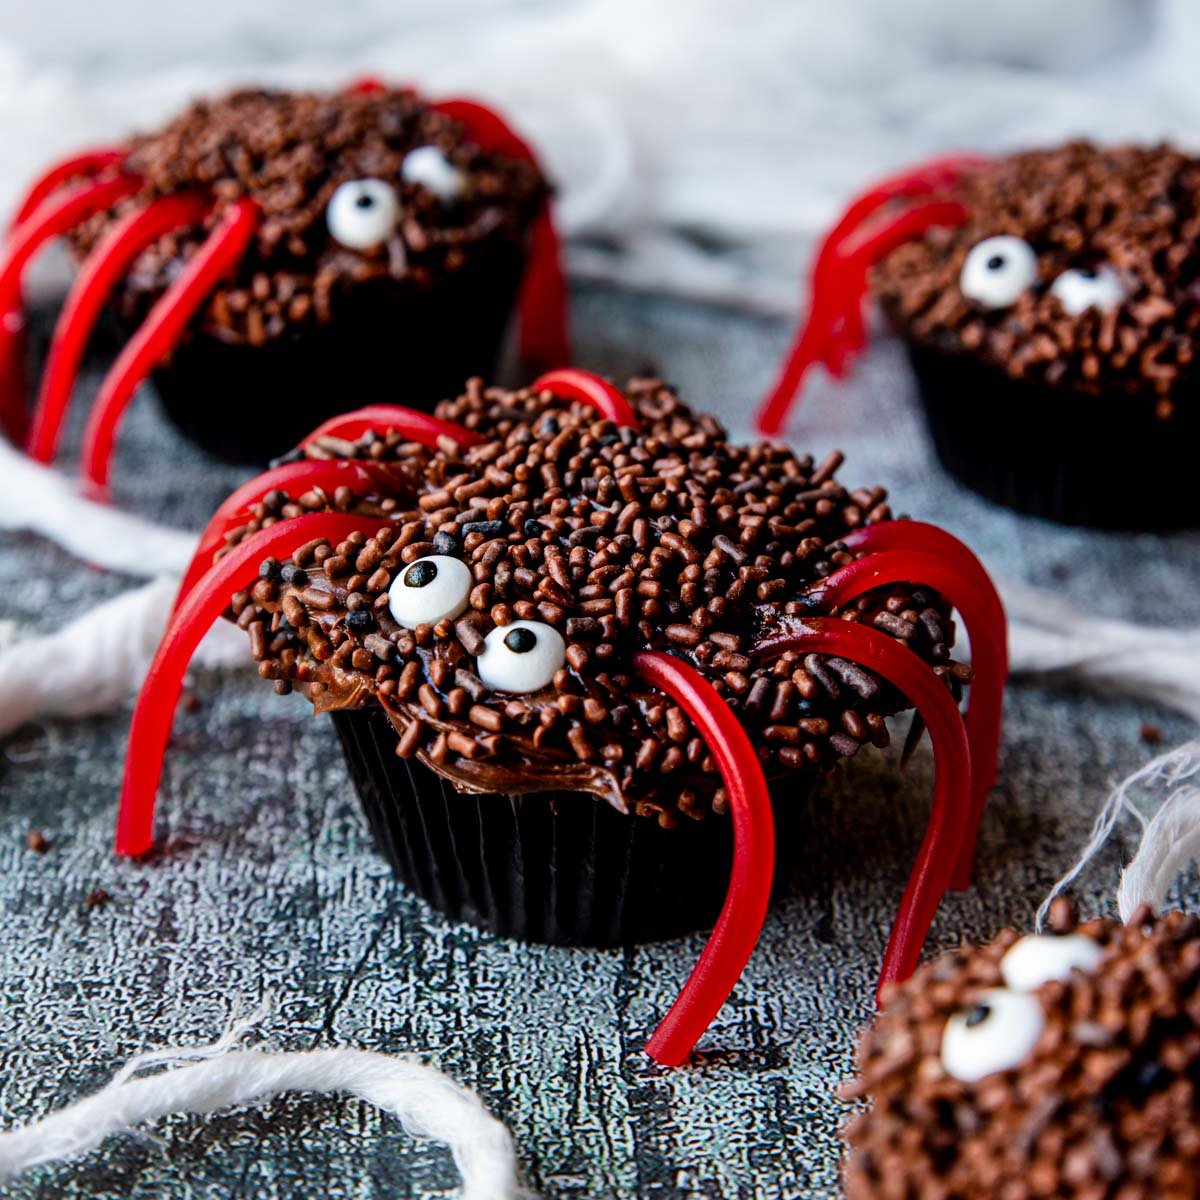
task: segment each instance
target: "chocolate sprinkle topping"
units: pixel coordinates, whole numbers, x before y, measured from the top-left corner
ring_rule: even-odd
[[[1059,898],[1050,917],[1053,933],[1077,932],[1098,942],[1104,954],[1094,971],[1074,971],[1066,982],[1046,982],[1034,994],[1045,1015],[1045,1028],[1025,1061],[971,1083],[958,1082],[940,1063],[942,1034],[953,1014],[971,1011],[984,991],[1002,986],[1000,962],[1019,936],[1009,929],[984,948],[963,947],[921,967],[909,981],[891,988],[877,1022],[863,1035],[858,1052],[859,1078],[842,1089],[845,1099],[867,1098],[871,1107],[853,1118],[844,1132],[850,1146],[842,1175],[849,1200],[935,1196],[953,1200],[993,1200],[997,1197],[1054,1197],[1060,1200],[1149,1200],[1194,1198],[1200,1185],[1200,1025],[1200,920],[1176,911],[1156,918],[1144,907],[1125,926],[1108,918],[1077,927],[1071,905]]]
[[[231,542],[268,523],[328,507],[380,516],[379,534],[305,546],[292,557],[299,577],[281,582],[265,578],[235,599],[231,615],[245,628],[263,627],[260,674],[303,688],[319,709],[381,703],[400,733],[399,753],[418,756],[462,786],[517,792],[558,771],[615,804],[671,825],[681,813],[695,819],[726,804],[715,762],[683,711],[630,673],[630,655],[643,646],[669,650],[702,670],[748,727],[768,775],[831,768],[865,744],[887,745],[886,716],[907,707],[907,700],[874,674],[834,657],[790,653],[761,666],[752,653],[760,639],[819,608],[805,592],[853,556],[839,540],[848,530],[891,517],[883,488],[846,489],[832,477],[841,456],[820,464],[775,445],[731,446],[714,418],[692,414],[659,380],[641,379],[627,387],[642,429],[619,429],[586,408],[526,389],[512,393],[471,381],[464,395],[439,407],[438,413],[481,434],[478,445],[429,452],[391,432],[369,434],[337,451],[397,466],[397,497],[314,490],[299,498],[269,496]],[[944,600],[923,588],[891,587],[871,593],[840,614],[901,637],[957,694],[971,672],[949,658],[955,631]],[[486,633],[519,620],[548,624],[564,636],[566,662],[547,689],[527,696],[491,693],[473,670]],[[446,551],[465,561],[474,577],[462,616],[409,630],[395,624],[387,591],[410,564]],[[522,630],[508,636],[510,650],[527,650]]]
[[[1075,141],[1059,148],[1017,154],[968,171],[957,192],[971,213],[965,224],[953,229],[938,228],[891,253],[873,272],[871,286],[903,335],[946,352],[978,355],[1013,376],[1063,386],[1088,395],[1108,390],[1160,397],[1159,416],[1169,416],[1176,401],[1196,383],[1196,344],[1200,333],[1200,161],[1168,146],[1106,148]],[[1029,243],[1038,260],[1038,280],[1010,307],[985,311],[962,294],[959,278],[968,251],[985,238],[1011,234]],[[1050,293],[1050,284],[1066,269],[1092,273],[1102,264],[1117,272],[1126,287],[1125,301],[1105,313],[1092,308],[1072,317]]]
[[[127,168],[142,175],[145,185],[136,196],[84,223],[73,236],[76,252],[85,257],[126,211],[157,198],[181,192],[210,191],[217,201],[205,227],[167,235],[140,257],[117,296],[123,316],[140,319],[218,219],[225,205],[244,196],[255,200],[263,213],[258,233],[233,282],[216,289],[203,314],[203,327],[225,339],[260,344],[308,322],[329,322],[341,293],[360,284],[383,281],[418,290],[432,286],[442,275],[460,272],[499,241],[524,243],[530,223],[548,192],[546,182],[531,164],[484,152],[466,138],[463,128],[408,91],[301,93],[243,89],[217,99],[197,101],[161,130],[133,137],[127,145]],[[363,252],[338,245],[327,232],[325,208],[340,183],[365,178],[381,179],[395,188],[401,210],[394,235],[379,248]],[[407,152],[422,146],[436,146],[466,177],[465,195],[449,206],[419,184],[403,182],[401,168]]]

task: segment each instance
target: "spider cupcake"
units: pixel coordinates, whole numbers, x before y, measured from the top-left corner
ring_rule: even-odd
[[[21,275],[45,240],[66,233],[82,265],[54,337],[28,437],[29,452],[44,462],[53,459],[82,351],[99,312],[109,302],[130,331],[128,343],[101,388],[87,421],[82,466],[84,481],[103,491],[118,423],[139,382],[151,371],[166,412],[190,436],[225,458],[261,463],[288,448],[319,420],[355,401],[381,397],[402,359],[409,404],[427,408],[475,371],[490,371],[519,290],[523,348],[533,359],[562,361],[566,353],[562,287],[545,181],[525,143],[493,112],[466,100],[426,101],[412,91],[367,83],[346,91],[317,94],[253,90],[197,102],[158,132],[137,135],[118,148],[88,152],[55,165],[29,190],[0,256],[0,415],[14,439],[24,436],[26,417],[21,375]]]
[[[151,847],[154,795],[180,677],[198,637],[223,612],[246,629],[261,676],[332,713],[375,838],[405,883],[439,909],[507,935],[582,944],[629,943],[717,923],[701,966],[651,1049],[667,1062],[685,1055],[736,979],[761,927],[774,868],[777,816],[782,855],[794,853],[799,794],[864,743],[887,744],[887,716],[914,706],[930,730],[936,760],[934,812],[885,955],[883,980],[910,973],[942,892],[967,882],[981,803],[994,776],[1005,661],[1003,614],[986,574],[964,545],[934,527],[891,519],[883,489],[846,489],[833,478],[841,455],[819,462],[770,445],[731,447],[715,419],[694,414],[659,380],[634,380],[626,395],[589,373],[566,369],[513,393],[473,384],[434,418],[394,408],[372,408],[326,423],[286,462],[234,493],[207,530],[135,714],[118,833],[118,851],[138,855]],[[965,728],[953,698],[972,673],[952,660],[951,602],[971,632],[976,676]]]
[[[843,1090],[847,1098],[869,1097],[872,1107],[850,1123],[844,1178],[849,1199],[937,1197],[953,1200],[988,1200],[1006,1196],[1053,1197],[1063,1200],[1190,1200],[1200,1193],[1200,1112],[1196,1083],[1200,1062],[1200,920],[1176,911],[1157,918],[1143,905],[1126,925],[1108,918],[1077,925],[1069,903],[1060,900],[1051,908],[1051,934],[1024,936],[1008,931],[983,948],[963,948],[926,965],[887,997],[885,1010],[859,1044],[860,1079]]]
[[[909,347],[938,455],[955,477],[994,500],[1057,520],[1108,527],[1153,528],[1194,525],[1200,515],[1188,478],[1187,450],[1200,430],[1195,350],[1200,321],[1200,161],[1168,146],[1106,148],[1076,141],[1055,149],[1025,152],[994,161],[947,158],[886,181],[857,198],[822,246],[814,272],[809,318],[759,419],[765,432],[777,431],[809,366],[821,361],[837,375],[865,340],[859,298],[868,288]],[[1154,462],[1154,480],[1136,488],[1116,485],[1119,463]]]

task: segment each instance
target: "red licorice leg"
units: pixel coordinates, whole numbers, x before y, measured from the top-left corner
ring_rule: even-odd
[[[400,432],[405,438],[434,450],[439,448],[439,439],[447,438],[461,446],[472,445],[480,440],[478,435],[455,423],[439,419],[428,414],[397,405],[372,405],[332,417],[306,436],[300,444],[303,449],[327,437],[353,441],[369,431],[384,433],[390,428]]]
[[[974,797],[967,837],[952,885],[956,890],[969,886],[979,825],[987,797],[996,780],[1003,713],[1003,695],[1008,675],[1007,620],[999,593],[983,565],[963,542],[937,526],[911,521],[887,521],[851,532],[841,540],[851,549],[875,555],[891,551],[913,552],[940,558],[974,590],[979,615],[968,615],[956,599],[957,589],[944,588],[922,575],[910,577],[904,582],[927,583],[943,593],[962,614],[970,639],[975,677],[971,685],[966,721],[972,752]]]
[[[175,347],[188,324],[220,280],[232,273],[240,262],[258,223],[258,207],[247,198],[231,203],[209,236],[152,308],[144,322],[124,348],[102,384],[85,429],[81,475],[94,492],[106,495],[110,463],[117,427],[134,392],[150,371]]]
[[[831,654],[859,664],[888,680],[909,699],[928,727],[934,752],[935,778],[932,814],[890,934],[878,986],[907,978],[916,967],[924,939],[959,858],[970,815],[972,790],[970,755],[964,723],[948,689],[919,657],[882,632],[839,619],[808,618],[784,633],[760,643],[754,653],[770,659],[788,651]]]
[[[774,867],[774,824],[769,794],[760,763],[741,723],[709,682],[694,669],[668,654],[645,650],[634,655],[634,667],[641,677],[677,701],[696,725],[718,763],[729,798],[734,840],[734,858],[730,883],[723,909],[699,960],[671,1008],[646,1045],[646,1052],[659,1063],[672,1066],[683,1063],[736,984],[757,942],[768,905]]]
[[[964,206],[955,201],[936,201],[908,209],[871,232],[849,248],[844,237],[836,244],[827,261],[819,261],[814,276],[813,294],[808,319],[796,337],[780,375],[758,412],[757,423],[761,432],[771,437],[780,431],[808,369],[816,362],[824,362],[834,374],[843,372],[848,355],[866,343],[861,308],[869,266],[897,246],[932,227],[962,223],[968,214]]]
[[[255,578],[260,564],[265,557],[285,557],[314,538],[326,538],[335,545],[356,531],[371,535],[388,523],[379,519],[336,513],[316,513],[274,525],[255,534],[227,554],[205,574],[170,621],[143,683],[134,711],[128,743],[116,833],[116,853],[136,857],[152,848],[155,800],[168,738],[187,667],[194,650],[213,623],[228,609],[231,595]]]
[[[395,465],[368,460],[332,459],[328,460],[307,460],[285,464],[262,473],[235,490],[218,508],[206,526],[191,562],[184,574],[174,606],[176,612],[198,581],[212,565],[216,554],[226,545],[226,535],[250,520],[250,509],[270,492],[279,489],[296,498],[312,488],[320,488],[331,494],[343,485],[358,493],[370,492],[388,494],[394,491],[399,475]]]
[[[595,408],[600,414],[622,427],[639,428],[640,421],[629,402],[621,391],[601,377],[591,372],[573,368],[564,368],[543,374],[532,383],[532,388],[537,391],[548,391],[560,398],[577,401]]]
[[[77,153],[53,163],[31,184],[16,209],[8,229],[12,232],[30,216],[50,194],[65,184],[82,176],[93,176],[110,167],[118,167],[126,157],[124,151],[114,148],[100,148]]]
[[[199,224],[212,202],[200,195],[179,195],[162,198],[123,217],[82,265],[57,322],[32,421],[28,451],[33,458],[48,463],[53,459],[82,356],[97,318],[114,288],[141,253],[166,233],[182,227]]]
[[[138,189],[140,182],[136,177],[122,175],[99,182],[88,182],[64,192],[50,195],[13,230],[0,255],[0,422],[14,443],[24,444],[27,422],[23,368],[25,323],[22,298],[22,279],[28,263],[46,242],[67,232],[93,213],[109,207]]]
[[[815,257],[810,294],[812,304],[835,282],[837,267],[846,241],[870,215],[886,204],[898,199],[926,195],[953,187],[965,169],[982,165],[986,160],[976,156],[952,155],[940,157],[912,167],[897,175],[880,180],[864,192],[852,198],[842,216],[824,239]],[[841,324],[827,331],[828,336],[844,342],[849,349],[859,349],[865,342],[865,328],[859,307],[853,306],[841,315]],[[827,365],[838,375],[844,362],[835,354]]]
[[[560,245],[548,201],[536,219],[531,232],[528,261],[519,300],[521,354],[526,360],[543,365],[560,365],[570,361],[566,284],[564,279]],[[437,102],[432,107],[463,124],[470,135],[483,149],[540,165],[532,149],[494,110],[475,101],[455,97]]]

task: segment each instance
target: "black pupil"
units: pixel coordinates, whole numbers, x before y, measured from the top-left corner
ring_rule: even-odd
[[[1096,277],[1096,272],[1089,268],[1079,268],[1077,273],[1081,279],[1088,280],[1094,280]]]
[[[987,261],[986,265],[988,270],[993,271],[1001,270],[1006,264],[1006,259],[1004,255],[997,254],[990,257]]]
[[[521,626],[509,632],[504,639],[504,643],[513,653],[525,653],[530,651],[537,645],[537,637],[532,631]]]
[[[409,568],[404,577],[404,584],[409,587],[425,587],[435,579],[438,573],[436,564],[429,561],[419,561]]]
[[[967,1013],[964,1023],[967,1028],[973,1028],[981,1024],[987,1020],[991,1013],[991,1009],[989,1005],[985,1004],[979,1004]]]
[[[356,206],[362,209],[371,208],[374,204],[374,198],[370,193],[364,192],[360,192],[357,196],[355,202]]]

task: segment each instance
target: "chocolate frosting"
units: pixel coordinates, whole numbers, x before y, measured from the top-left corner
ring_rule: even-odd
[[[461,787],[514,793],[570,785],[668,825],[683,815],[697,819],[727,803],[713,758],[682,710],[631,673],[630,654],[640,648],[668,649],[699,668],[745,723],[769,775],[829,770],[864,743],[887,744],[886,716],[908,706],[904,697],[876,675],[833,656],[786,654],[766,666],[752,657],[757,644],[794,618],[823,611],[808,591],[852,556],[838,540],[851,528],[891,518],[883,488],[846,489],[835,481],[838,453],[819,463],[777,445],[731,446],[715,419],[691,413],[660,380],[631,381],[627,391],[643,422],[639,430],[619,429],[586,408],[526,389],[510,393],[474,382],[438,413],[480,433],[479,443],[461,451],[451,444],[428,452],[393,432],[369,433],[357,442],[317,443],[306,452],[403,463],[401,494],[385,497],[351,489],[267,498],[234,541],[264,524],[323,508],[369,512],[387,523],[374,538],[356,535],[340,546],[309,544],[285,564],[268,561],[256,586],[235,598],[233,614],[250,633],[262,674],[284,692],[300,686],[319,710],[381,703],[398,732],[398,753],[416,756]],[[970,671],[950,659],[954,625],[942,598],[920,588],[892,587],[867,595],[842,616],[879,627],[924,657],[956,692]],[[547,685],[525,695],[488,690],[476,665],[487,634],[517,620],[558,631],[565,644],[565,661]],[[470,568],[461,615],[409,630],[391,616],[390,590],[411,563],[437,555],[460,559]]]
[[[1085,395],[1111,391],[1158,398],[1162,417],[1196,384],[1196,350],[1200,324],[1200,160],[1165,145],[1103,147],[1079,140],[1058,148],[1020,153],[968,170],[954,194],[966,204],[970,218],[957,228],[936,228],[891,253],[872,273],[872,289],[903,335],[948,353],[976,355],[1012,376],[1062,386]],[[1036,280],[1010,305],[988,310],[964,294],[959,280],[969,251],[983,240],[1001,234],[1023,239],[1036,255]],[[1091,272],[1112,270],[1124,293],[1123,301],[1104,312],[1093,306],[1073,316],[1052,292],[1053,283],[1067,270]]]
[[[849,1200],[873,1200],[880,1196],[936,1196],[956,1200],[990,1200],[1003,1196],[1042,1196],[1068,1200],[1114,1198],[1192,1198],[1200,1193],[1200,1035],[1197,1031],[1200,976],[1200,920],[1175,911],[1157,918],[1144,908],[1125,926],[1109,918],[1077,925],[1068,904],[1058,901],[1051,919],[1054,940],[1036,947],[1038,959],[1086,963],[1028,989],[1005,966],[1019,935],[1009,929],[986,947],[965,946],[926,965],[884,997],[883,1012],[859,1043],[859,1078],[843,1090],[847,1098],[866,1098],[871,1106],[850,1122],[844,1180]],[[994,1069],[973,1080],[962,1080],[963,1055],[948,1052],[951,1021]],[[1005,1009],[1025,1017],[1004,1024]],[[1024,1032],[1033,1040],[1030,1049],[1017,1044]]]
[[[524,245],[529,226],[547,194],[547,183],[532,164],[485,152],[467,138],[461,125],[436,111],[409,90],[345,91],[323,93],[246,90],[194,103],[161,130],[137,135],[127,142],[126,168],[143,176],[140,193],[81,225],[72,238],[82,258],[130,208],[176,192],[212,192],[216,204],[204,227],[166,235],[140,258],[118,292],[119,308],[130,319],[139,318],[172,280],[181,260],[191,255],[230,201],[253,198],[263,213],[259,230],[233,281],[216,289],[202,316],[206,330],[226,340],[262,343],[305,323],[330,321],[339,295],[351,288],[375,283],[422,291],[442,278],[489,262],[497,245]],[[396,190],[401,210],[395,233],[379,248],[361,251],[340,246],[327,231],[326,209],[339,184],[364,178],[381,179]],[[401,167],[411,149],[434,146],[465,176],[465,194],[449,205],[420,185],[402,180]]]

